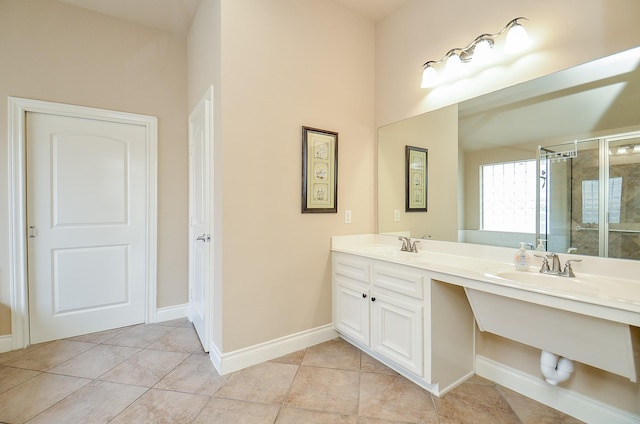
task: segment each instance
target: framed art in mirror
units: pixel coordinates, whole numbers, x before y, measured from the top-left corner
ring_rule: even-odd
[[[302,126],[302,213],[337,213],[337,175],[338,153],[338,133],[336,132]]]
[[[406,212],[427,212],[427,197],[428,193],[427,186],[428,156],[428,149],[410,146],[405,147],[406,166],[405,179],[406,192],[405,196],[406,200]]]

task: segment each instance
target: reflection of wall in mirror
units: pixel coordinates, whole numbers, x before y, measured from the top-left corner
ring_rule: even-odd
[[[458,151],[457,136],[457,104],[434,112],[378,129],[378,233],[409,233],[411,237],[419,238],[430,233],[434,240],[457,241],[458,221],[457,214],[451,212],[457,210],[457,167],[449,165],[457,162]],[[427,179],[429,188],[429,208],[427,212],[415,213],[405,213],[405,169],[406,165],[405,150],[406,145],[428,149]],[[400,211],[400,221],[394,221],[396,209]]]

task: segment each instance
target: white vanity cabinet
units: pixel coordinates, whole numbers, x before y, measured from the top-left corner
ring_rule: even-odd
[[[436,395],[440,395],[472,375],[474,363],[473,333],[474,329],[473,317],[462,288],[446,284],[432,279],[432,275],[428,270],[336,251],[332,253],[333,279],[333,320],[335,329],[347,340]]]

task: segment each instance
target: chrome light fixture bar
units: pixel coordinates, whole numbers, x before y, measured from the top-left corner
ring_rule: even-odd
[[[423,64],[423,74],[421,87],[426,88],[435,86],[439,81],[437,65],[446,62],[444,71],[452,75],[458,73],[464,64],[471,62],[480,64],[489,61],[492,54],[492,50],[498,38],[506,32],[506,39],[504,42],[504,53],[515,53],[525,49],[532,43],[525,29],[518,21],[528,19],[523,17],[519,17],[512,20],[496,34],[482,34],[475,38],[467,47],[461,48],[454,48],[450,50],[439,60],[430,60]]]

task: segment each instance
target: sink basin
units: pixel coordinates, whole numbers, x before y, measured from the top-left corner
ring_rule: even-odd
[[[587,275],[579,275],[575,277],[567,277],[540,273],[536,271],[526,272],[518,271],[508,268],[490,268],[485,271],[484,275],[490,278],[513,282],[537,291],[548,292],[561,292],[576,295],[596,296],[605,299],[614,299],[635,302],[640,302],[640,282],[613,278],[605,276]]]

